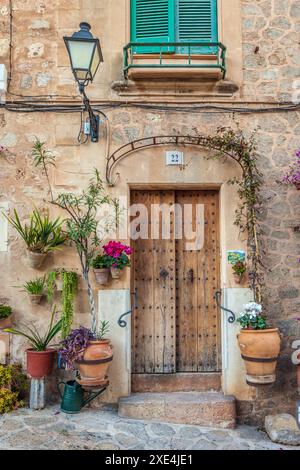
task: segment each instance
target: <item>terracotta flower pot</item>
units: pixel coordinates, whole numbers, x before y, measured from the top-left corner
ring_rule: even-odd
[[[40,304],[41,301],[43,297],[43,294],[29,294],[30,299],[32,303],[33,304],[37,305]]]
[[[9,317],[0,319],[0,330],[2,329],[9,328],[13,325],[12,324],[13,315],[12,313]]]
[[[119,269],[114,267],[111,267],[110,269],[112,278],[115,279],[119,279],[122,272],[123,271]]]
[[[83,359],[75,362],[75,365],[79,372],[81,378],[78,382],[84,386],[92,386],[103,385],[107,380],[107,375],[108,369],[113,357],[112,347],[109,340],[91,340],[84,353]]]
[[[93,269],[94,273],[97,284],[102,285],[104,285],[108,283],[109,275],[110,271],[109,268],[106,268],[102,269]]]
[[[280,337],[278,328],[273,329],[257,330],[252,330],[242,329],[237,336],[242,358],[244,359],[247,373],[246,380],[247,384],[255,386],[260,385],[266,385],[275,382],[276,378],[275,369],[276,371],[277,360],[280,350]]]
[[[244,275],[239,275],[235,273],[234,274],[234,280],[236,284],[240,284],[242,283],[244,279]]]
[[[37,253],[27,250],[27,262],[30,267],[34,269],[36,269],[40,268],[42,264],[43,264],[47,256],[47,253]]]
[[[57,350],[49,348],[44,351],[37,351],[33,349],[29,349],[26,351],[27,355],[27,373],[33,378],[39,378],[46,377],[50,375],[52,371],[54,362],[54,357]]]

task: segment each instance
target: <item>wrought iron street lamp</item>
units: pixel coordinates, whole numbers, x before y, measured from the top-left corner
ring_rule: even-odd
[[[75,78],[79,86],[79,90],[83,97],[85,107],[89,114],[91,129],[91,138],[93,142],[97,142],[99,137],[99,118],[94,114],[87,96],[85,92],[85,88],[94,78],[99,66],[103,59],[99,38],[94,38],[90,31],[91,27],[88,23],[82,22],[80,25],[80,31],[76,32],[70,37],[64,37],[64,41],[69,55],[72,71]]]

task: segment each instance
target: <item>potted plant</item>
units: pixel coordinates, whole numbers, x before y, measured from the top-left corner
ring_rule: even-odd
[[[241,284],[245,276],[246,270],[247,270],[246,263],[242,261],[238,261],[234,263],[232,267],[234,275],[234,279],[237,284]]]
[[[241,355],[245,363],[247,373],[246,380],[247,384],[255,386],[260,385],[266,385],[275,382],[276,378],[275,369],[276,371],[277,360],[280,350],[280,337],[278,328],[269,328],[265,318],[262,314],[262,305],[253,302],[244,305],[244,310],[236,321],[241,324],[242,329],[237,336]]]
[[[62,324],[61,335],[63,339],[70,333],[71,328],[73,320],[74,312],[74,301],[77,288],[78,281],[78,277],[76,272],[71,271],[67,271],[64,269],[59,269],[48,273],[47,286],[48,301],[51,302],[53,298],[55,288],[61,291],[61,300],[62,308],[61,312]],[[57,285],[58,281],[61,282],[61,285]]]
[[[67,368],[76,369],[79,371],[80,375],[79,383],[84,386],[94,386],[103,385],[107,380],[107,374],[110,363],[113,358],[112,347],[109,339],[104,339],[109,329],[109,322],[105,321],[101,321],[99,331],[95,334],[89,329],[82,326],[78,329],[73,330],[63,342],[59,351],[61,359],[65,364]]]
[[[57,250],[64,244],[67,238],[62,229],[62,225],[64,221],[58,218],[53,221],[50,220],[48,214],[41,214],[36,207],[30,215],[29,223],[22,224],[19,217],[18,212],[14,208],[14,217],[5,216],[9,222],[17,231],[27,245],[27,257],[29,266],[35,269],[39,268],[43,263],[49,252]]]
[[[92,260],[92,265],[96,281],[99,285],[104,285],[108,283],[109,276],[111,263],[110,259],[107,255],[99,254]]]
[[[297,150],[295,154],[297,159],[295,163],[289,166],[289,168],[287,172],[283,177],[281,181],[282,183],[293,186],[298,190],[300,190],[300,150]]]
[[[43,277],[37,278],[29,281],[24,284],[23,287],[24,291],[28,294],[30,299],[33,304],[40,304],[45,292],[46,282],[46,278],[44,275]]]
[[[12,308],[9,306],[4,304],[0,304],[0,329],[8,328],[11,327],[12,323]]]
[[[119,242],[114,241],[110,241],[109,243],[103,246],[104,253],[107,255],[110,264],[111,274],[114,279],[118,279],[123,269],[130,266],[130,261],[128,256],[132,254],[132,251],[130,247]]]
[[[55,352],[56,354],[56,349],[48,347],[51,342],[61,329],[62,322],[61,318],[58,322],[54,323],[54,319],[56,312],[56,308],[54,307],[52,312],[49,326],[44,334],[40,333],[39,328],[34,325],[26,326],[24,331],[19,330],[12,328],[7,328],[3,331],[13,334],[23,336],[29,341],[31,348],[26,350],[27,358],[27,373],[33,378],[41,378],[50,375],[53,367]]]

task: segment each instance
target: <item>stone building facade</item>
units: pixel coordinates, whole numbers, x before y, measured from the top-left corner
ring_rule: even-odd
[[[300,0],[219,0],[219,38],[227,46],[227,76],[225,81],[213,81],[204,75],[195,77],[175,75],[160,81],[147,76],[139,80],[123,80],[123,48],[130,40],[130,2],[126,0],[56,0],[49,2],[38,0],[2,0],[0,7],[0,60],[10,73],[10,81],[5,103],[0,106],[0,143],[9,150],[1,159],[0,184],[0,202],[8,205],[9,210],[16,208],[25,220],[34,204],[42,208],[47,198],[45,178],[32,164],[31,149],[35,136],[46,143],[57,155],[57,164],[51,175],[55,192],[75,191],[86,186],[94,167],[104,176],[107,156],[122,145],[140,138],[162,135],[190,135],[196,129],[203,135],[211,135],[221,126],[239,127],[247,133],[257,130],[259,166],[264,178],[262,195],[264,204],[260,214],[262,231],[260,235],[264,250],[265,278],[265,306],[268,317],[282,331],[282,345],[276,384],[267,387],[254,389],[245,384],[244,370],[235,341],[237,327],[227,325],[223,318],[223,391],[236,396],[239,420],[249,423],[261,423],[265,415],[276,411],[293,412],[297,395],[295,367],[291,360],[293,341],[300,338],[295,319],[300,309],[299,271],[299,231],[293,229],[299,225],[300,201],[297,191],[279,185],[277,181],[294,159],[295,152],[299,147],[300,109],[294,105],[300,85],[299,41],[300,25]],[[230,249],[246,249],[246,243],[232,224],[238,200],[235,188],[225,184],[229,177],[240,176],[232,163],[206,162],[205,152],[193,147],[183,149],[188,163],[185,169],[166,167],[162,164],[164,149],[158,147],[140,151],[123,160],[118,167],[119,181],[109,191],[115,195],[128,195],[130,187],[205,187],[212,185],[222,186],[221,243],[222,260],[221,284],[229,308],[239,310],[243,301],[252,298],[246,286],[236,286],[226,260],[226,251]],[[81,103],[72,75],[62,37],[78,29],[78,24],[83,20],[91,23],[93,34],[100,38],[104,59],[93,83],[87,91],[93,105],[102,109],[109,122],[101,122],[99,143],[78,144],[77,138],[80,122],[80,113],[63,113],[53,108],[57,105],[72,105]],[[35,275],[23,262],[24,245],[10,227],[7,251],[1,252],[1,301],[7,301],[14,307],[16,324],[26,321],[44,325],[49,313],[48,305],[33,306],[16,287]],[[116,402],[119,397],[130,394],[130,336],[128,330],[122,332],[114,322],[111,333],[116,352],[111,379],[111,389],[103,399]],[[111,319],[116,318],[129,306],[130,274],[129,269],[124,279],[115,282],[99,292],[99,311]],[[55,265],[79,270],[74,248],[68,247],[48,260],[44,272]],[[84,284],[80,281],[75,323],[88,325],[89,317]],[[12,360],[24,360],[24,342],[14,336],[10,346]],[[38,103],[52,109],[34,113],[31,105]],[[19,103],[28,104],[27,109],[18,110]]]

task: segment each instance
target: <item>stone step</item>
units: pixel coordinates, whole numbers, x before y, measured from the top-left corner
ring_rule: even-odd
[[[171,393],[137,393],[125,398],[119,400],[119,416],[135,419],[143,419],[153,421],[161,421],[182,424],[198,425],[206,427],[227,428],[234,428],[236,423],[236,415],[235,398],[231,396],[225,396],[220,392],[175,392]]]
[[[210,372],[208,373],[185,373],[163,374],[132,374],[132,393],[141,393],[150,392],[154,393],[177,392],[195,392],[221,391],[221,373],[217,372]]]

